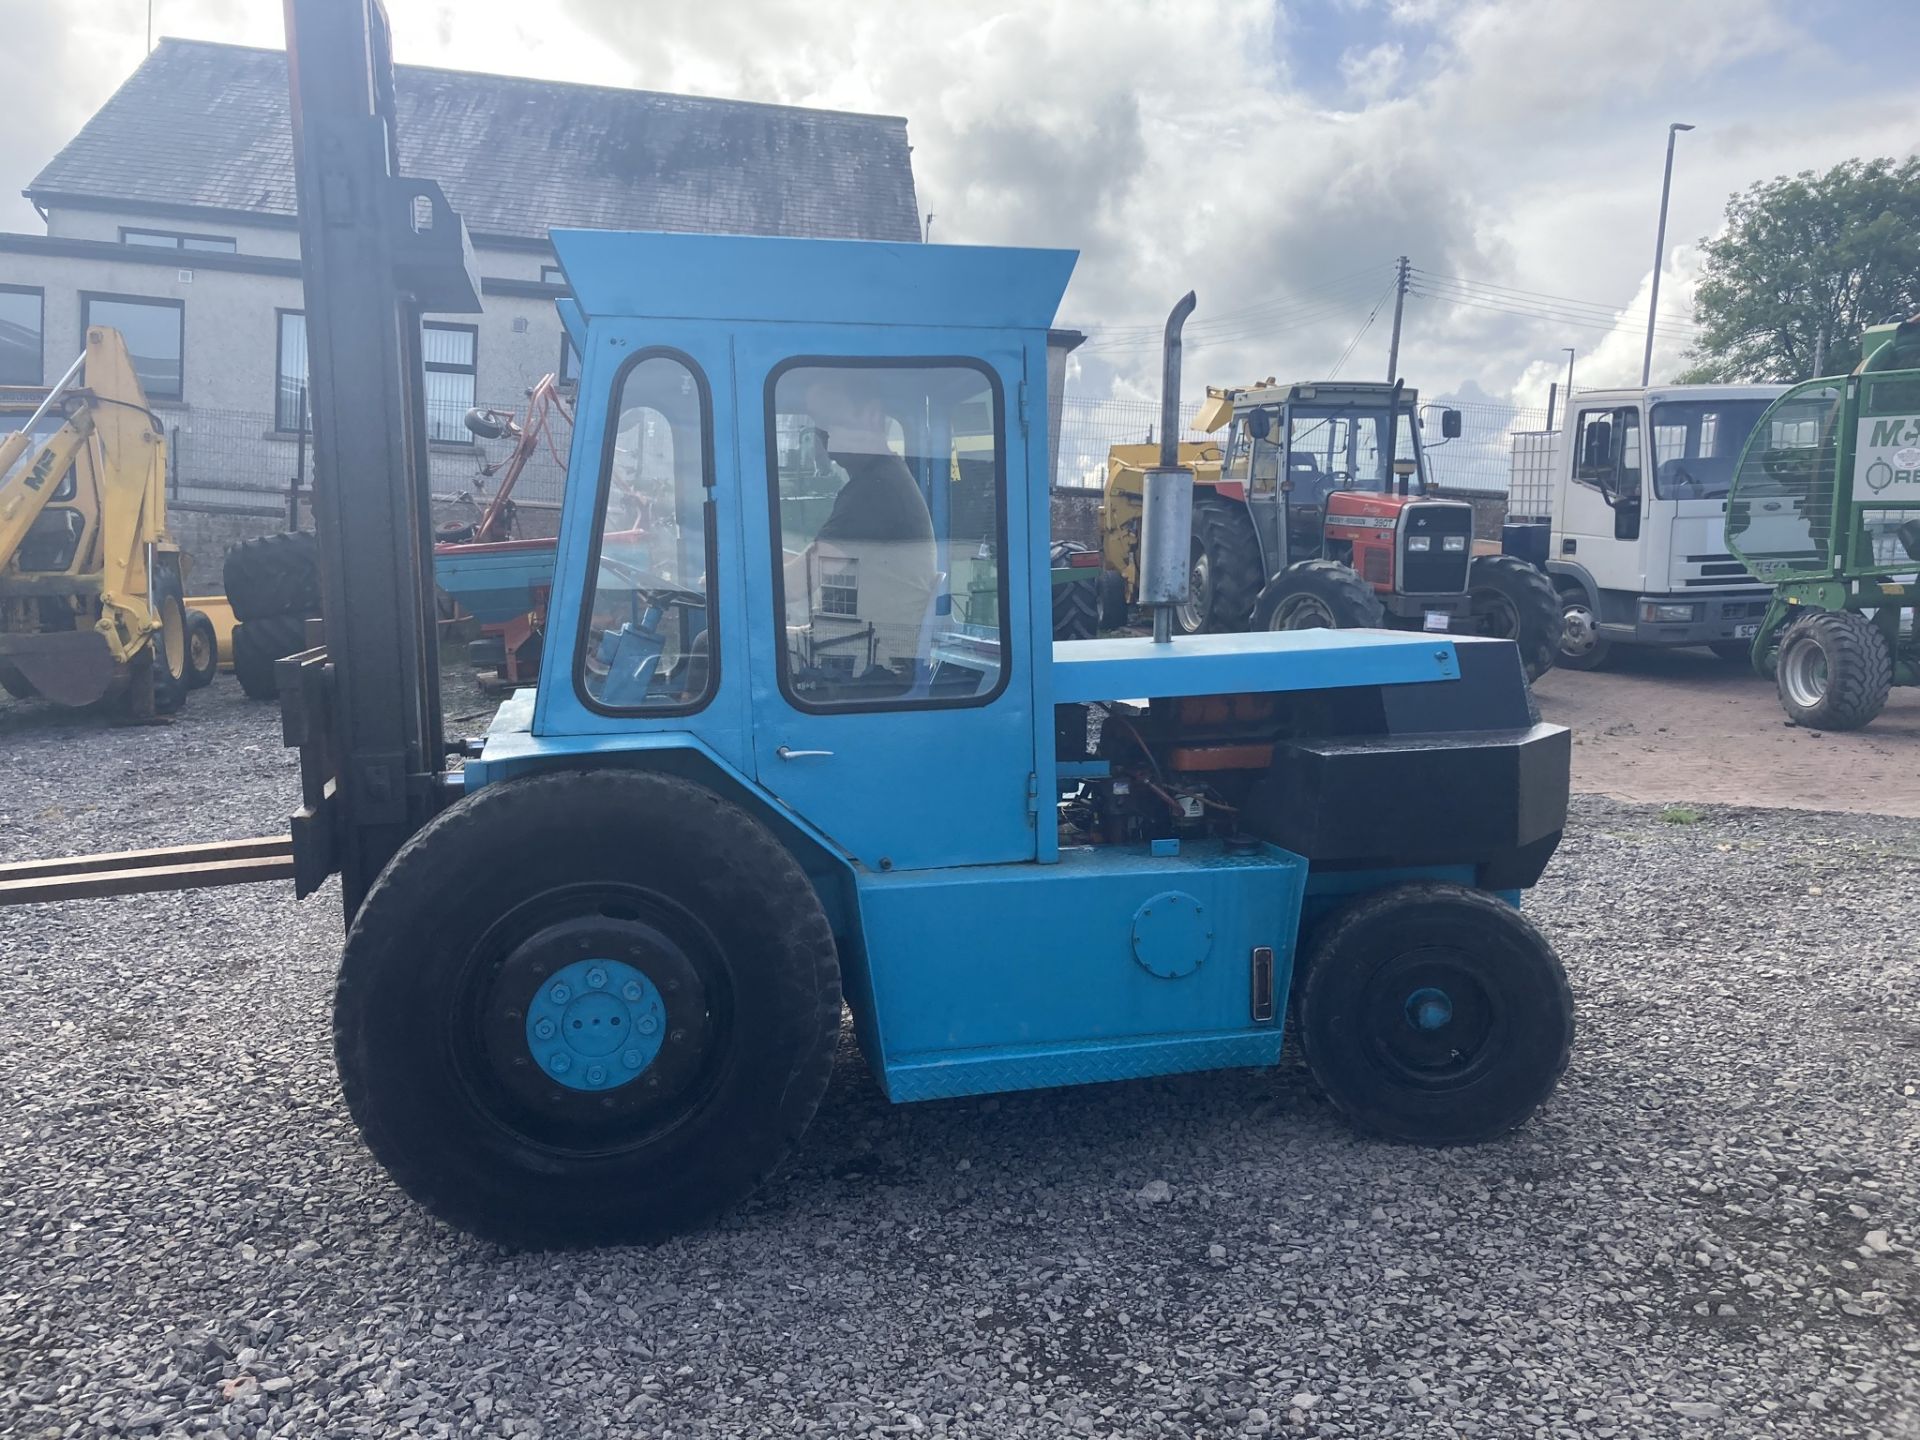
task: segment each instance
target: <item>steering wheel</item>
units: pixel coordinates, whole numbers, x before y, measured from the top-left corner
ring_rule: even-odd
[[[650,603],[664,607],[668,604],[678,603],[688,608],[705,609],[707,601],[704,593],[688,589],[646,570],[603,554],[599,563]]]

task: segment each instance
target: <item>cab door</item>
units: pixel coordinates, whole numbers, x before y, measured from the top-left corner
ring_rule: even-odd
[[[874,335],[786,325],[739,336],[736,380],[750,587],[753,756],[757,778],[769,792],[865,866],[896,870],[1031,859],[1036,853],[1029,493],[1044,475],[1043,430],[1022,423],[1022,398],[1045,364],[1019,336],[979,332],[887,330],[883,350]]]

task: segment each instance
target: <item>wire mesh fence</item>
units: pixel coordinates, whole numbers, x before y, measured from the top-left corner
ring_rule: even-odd
[[[168,415],[169,500],[172,505],[248,514],[284,513],[290,488],[311,489],[313,472],[312,437],[279,428],[272,413],[194,407],[191,411]],[[431,485],[436,501],[474,504],[476,516],[494,493],[495,478],[484,473],[485,467],[503,462],[511,450],[511,440],[435,443],[429,446]],[[568,434],[555,434],[553,446],[539,445],[530,457],[513,491],[516,504],[538,508],[557,507],[563,495]],[[503,414],[515,411],[511,405],[493,407]]]
[[[1513,434],[1543,428],[1547,418],[1544,410],[1478,404],[1456,406],[1462,417],[1462,435],[1449,440],[1440,439],[1437,407],[1423,407],[1428,460],[1436,483],[1446,489],[1493,494],[1506,493]],[[1097,489],[1104,485],[1108,452],[1112,445],[1142,443],[1156,436],[1159,417],[1158,403],[1142,401],[1087,400],[1068,395],[1063,399],[1058,466],[1054,480],[1056,487]],[[1210,438],[1191,428],[1199,406],[1182,407],[1183,440]]]

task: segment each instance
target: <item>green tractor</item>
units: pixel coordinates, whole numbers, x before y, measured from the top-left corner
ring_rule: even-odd
[[[1862,362],[1851,375],[1809,380],[1779,397],[1757,423],[1744,450],[1730,491],[1726,520],[1727,546],[1757,578],[1775,585],[1773,598],[1751,649],[1756,670],[1774,676],[1783,708],[1794,722],[1812,728],[1847,731],[1867,725],[1884,707],[1892,685],[1920,685],[1920,644],[1914,631],[1920,592],[1920,315],[1865,331]]]

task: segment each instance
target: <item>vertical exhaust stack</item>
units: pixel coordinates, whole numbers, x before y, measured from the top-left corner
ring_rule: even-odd
[[[1181,330],[1197,303],[1195,293],[1190,291],[1174,306],[1167,319],[1164,334],[1159,463],[1143,477],[1139,589],[1140,602],[1153,608],[1153,638],[1156,643],[1171,642],[1173,607],[1188,601],[1190,583],[1193,474],[1178,464]]]

